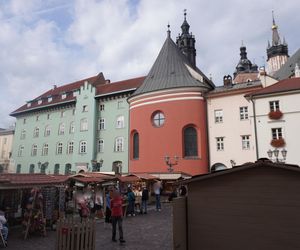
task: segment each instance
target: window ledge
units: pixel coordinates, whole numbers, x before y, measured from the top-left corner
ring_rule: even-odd
[[[185,160],[200,160],[201,158],[197,156],[186,156],[182,158]]]

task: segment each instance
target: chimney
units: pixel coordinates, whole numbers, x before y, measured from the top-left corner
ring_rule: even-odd
[[[57,87],[57,85],[53,85],[53,89],[56,89]]]
[[[266,76],[267,75],[265,69],[265,67],[263,66],[259,68],[259,72],[260,76]]]
[[[223,82],[224,86],[232,86],[232,79],[231,75],[227,75],[226,77],[226,74],[223,78]]]

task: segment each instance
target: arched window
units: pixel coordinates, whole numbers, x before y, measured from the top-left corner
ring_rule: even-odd
[[[152,116],[152,122],[155,127],[159,127],[163,126],[163,125],[165,122],[165,117],[164,113],[160,111],[157,111],[153,113]]]
[[[48,124],[45,128],[45,134],[43,135],[47,136],[50,136],[51,132],[50,126]]]
[[[116,128],[124,128],[125,127],[124,124],[124,116],[122,115],[120,116],[118,116],[117,119],[116,124]]]
[[[34,164],[30,164],[29,174],[30,173],[34,173],[35,171],[35,165]]]
[[[37,154],[37,146],[35,143],[32,147],[32,151],[31,155],[34,156],[38,155]]]
[[[103,139],[99,139],[98,142],[98,152],[101,152],[101,154],[104,150],[104,140]]]
[[[65,124],[64,123],[60,123],[59,128],[58,134],[60,135],[64,135],[65,129]]]
[[[42,153],[42,155],[46,156],[47,154],[48,156],[48,148],[49,148],[47,143],[46,142],[43,146]]]
[[[184,157],[194,157],[198,156],[198,151],[197,136],[197,132],[195,128],[193,127],[186,127],[184,130],[183,134],[184,138]]]
[[[21,164],[17,164],[16,171],[16,173],[21,173]]]
[[[71,174],[71,164],[67,163],[65,166],[65,175]]]
[[[85,141],[81,141],[79,147],[79,153],[83,154],[87,153],[87,142]]]
[[[34,130],[34,135],[32,136],[36,137],[39,137],[39,129],[37,126]]]
[[[122,137],[117,137],[115,140],[115,152],[123,152],[124,150],[124,138]]]
[[[71,140],[68,144],[67,153],[69,154],[73,154],[74,150],[74,142],[72,141]]]
[[[138,159],[139,157],[139,136],[138,132],[134,132],[133,137],[133,159]]]
[[[72,134],[75,132],[75,122],[74,121],[70,123],[70,128],[69,133]]]
[[[57,145],[57,154],[62,154],[63,148],[63,143],[61,142],[60,141]]]
[[[54,169],[54,174],[57,174],[55,175],[59,174],[60,166],[59,164],[55,164]]]
[[[88,129],[88,122],[87,118],[84,118],[80,120],[80,131],[87,131]]]

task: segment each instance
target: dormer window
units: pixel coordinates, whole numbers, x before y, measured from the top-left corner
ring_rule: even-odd
[[[52,96],[48,97],[48,102],[51,102],[52,101],[52,97],[50,97]]]
[[[27,107],[31,107],[31,102],[28,102],[27,105]]]
[[[41,99],[39,100],[38,101],[38,105],[42,104],[42,99]]]
[[[62,99],[64,99],[68,96],[66,95],[68,94],[64,93],[61,95]]]

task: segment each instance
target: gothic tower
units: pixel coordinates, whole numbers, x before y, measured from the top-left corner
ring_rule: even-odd
[[[269,75],[273,76],[275,72],[280,69],[282,65],[286,62],[289,56],[288,53],[288,46],[284,39],[284,37],[282,43],[281,40],[278,30],[278,26],[276,25],[273,12],[272,13],[273,18],[272,33],[272,43],[271,45],[269,41],[268,43],[267,52],[267,59]]]
[[[187,57],[191,65],[195,68],[196,66],[196,55],[195,42],[195,38],[189,31],[190,26],[186,20],[186,9],[184,12],[184,21],[182,25],[181,26],[182,33],[180,34],[179,35],[176,40],[176,43],[181,52]]]

